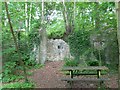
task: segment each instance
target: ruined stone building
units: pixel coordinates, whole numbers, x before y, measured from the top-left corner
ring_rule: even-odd
[[[54,39],[56,40],[51,39],[49,41],[48,39],[47,46],[47,60],[49,61],[53,61],[64,60],[65,57],[69,57],[70,55],[69,45],[64,41],[61,39]]]

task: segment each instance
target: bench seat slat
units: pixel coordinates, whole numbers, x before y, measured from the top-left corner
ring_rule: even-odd
[[[96,79],[94,78],[86,78],[82,79],[76,78],[63,78],[60,80],[65,81],[107,81],[111,79],[103,78]]]
[[[82,73],[74,74],[74,73],[72,74],[76,76],[83,75],[98,75],[94,73],[88,73],[90,74],[86,73]],[[70,75],[70,73],[66,73],[66,75]],[[103,73],[103,74],[100,75],[107,75]]]
[[[108,68],[104,66],[95,66],[97,67],[93,66],[88,66],[86,67],[64,67],[61,69],[62,71],[75,70],[108,70]]]

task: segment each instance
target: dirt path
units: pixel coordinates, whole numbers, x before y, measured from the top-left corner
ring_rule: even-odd
[[[66,82],[62,82],[60,79],[60,77],[64,76],[63,75],[60,71],[61,66],[62,68],[63,62],[59,61],[56,62],[46,62],[45,66],[43,68],[39,69],[38,68],[35,72],[34,70],[34,74],[33,77],[32,77],[36,84],[36,87],[39,88],[65,88]]]
[[[69,86],[69,84],[67,82],[63,81],[60,80],[62,79],[60,78],[65,77],[61,71],[60,72],[60,67],[61,69],[63,65],[63,61],[57,61],[55,62],[46,62],[44,67],[43,68],[34,70],[33,73],[34,73],[32,77],[31,76],[32,80],[36,83],[36,88],[68,88]],[[75,82],[73,87],[78,88],[97,88],[97,85],[99,85],[95,82]],[[117,85],[117,81],[115,80],[117,80],[116,76],[112,77],[114,76],[110,76],[108,77],[112,80],[110,82],[106,82],[107,86],[110,88],[114,88],[118,87]],[[83,77],[87,78],[85,76],[81,76],[78,78],[85,78]]]

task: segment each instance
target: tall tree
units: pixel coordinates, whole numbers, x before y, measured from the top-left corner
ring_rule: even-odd
[[[99,12],[99,2],[95,2],[95,7],[94,11],[96,11],[95,14],[95,30],[99,30],[100,29],[100,25],[99,22],[100,24]]]
[[[28,31],[28,4],[29,3],[25,2],[25,24],[26,34]]]
[[[75,27],[75,22],[76,10],[76,0],[74,0],[74,21],[73,22]]]
[[[44,64],[46,59],[47,53],[46,48],[47,50],[47,45],[46,47],[47,41],[47,36],[45,28],[44,15],[44,0],[42,0],[42,11],[41,15],[42,13],[41,22],[41,34],[40,32],[41,38],[40,51],[40,58],[41,64]]]
[[[0,35],[0,52],[2,52],[2,23],[0,23],[0,30],[1,28]],[[0,53],[0,61],[1,59],[0,64],[0,68],[3,68],[2,67],[2,53]],[[0,3],[0,8],[2,8],[2,3]],[[0,69],[0,73],[2,73],[2,70]],[[0,12],[2,12],[2,9],[0,9]],[[2,84],[2,82],[0,82],[1,86]],[[0,21],[2,21],[1,19]]]
[[[118,80],[118,86],[119,90],[120,90],[120,0],[117,4],[116,2],[116,6],[117,16],[117,35],[119,48],[119,67]]]
[[[11,22],[10,15],[9,15],[7,2],[5,2],[6,11],[8,19],[9,24],[10,26],[10,30],[12,34],[14,41],[17,53],[18,53],[19,61],[20,63],[23,67],[24,72],[25,82],[28,82],[26,71],[24,63],[22,60],[21,55],[19,50],[19,46],[18,46],[17,42],[13,29]]]
[[[76,7],[75,6],[75,0],[74,3],[70,2],[66,2],[65,4],[65,0],[62,1],[63,7],[63,15],[65,26],[65,30],[66,30],[63,36],[63,37],[65,40],[67,36],[73,31],[74,27],[75,16],[75,12],[74,11]]]
[[[69,29],[67,28],[69,28],[69,24],[67,12],[66,8],[65,1],[63,0],[63,8],[64,6],[63,14],[65,25],[66,33]]]
[[[32,11],[32,3],[30,3],[30,7],[29,18],[29,25],[27,26],[29,26],[28,30],[30,31],[31,27],[31,23]]]

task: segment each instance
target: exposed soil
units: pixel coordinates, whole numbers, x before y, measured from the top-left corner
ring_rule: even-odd
[[[48,61],[44,64],[46,65],[42,68],[33,70],[33,75],[29,78],[32,78],[36,85],[36,88],[68,88],[71,86],[65,81],[61,81],[61,78],[65,78],[66,77],[60,69],[61,69],[64,63],[62,62],[64,61],[49,62]],[[72,87],[77,88],[97,88],[98,84],[99,83],[93,82],[84,82],[76,81]],[[106,75],[108,76],[104,76],[102,77],[106,77],[110,78],[110,81],[106,81],[105,83],[107,87],[112,88],[116,88],[118,87],[117,82],[117,75]],[[87,78],[89,77],[90,78],[95,76],[80,76],[77,78]]]

